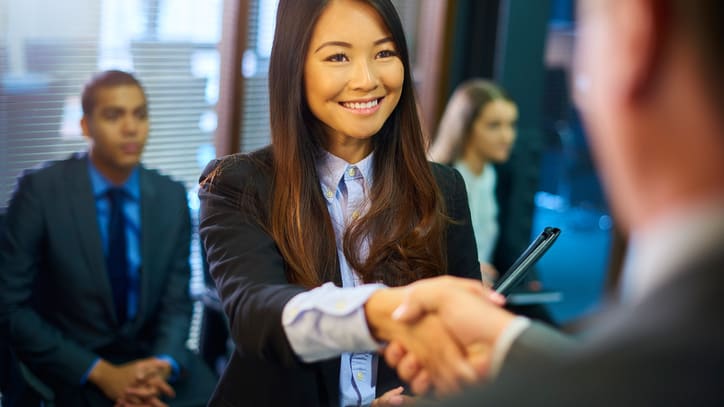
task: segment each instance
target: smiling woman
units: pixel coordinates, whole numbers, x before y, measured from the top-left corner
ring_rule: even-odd
[[[297,406],[382,405],[404,401],[399,379],[374,354],[379,345],[368,329],[365,305],[373,293],[387,286],[399,286],[427,277],[449,274],[479,279],[480,275],[462,178],[455,170],[427,162],[412,84],[409,57],[400,20],[390,0],[280,0],[269,71],[269,86],[272,147],[249,154],[238,154],[212,162],[202,174],[200,229],[210,268],[231,325],[231,333],[236,349],[210,404]],[[436,320],[437,335],[443,343],[447,335]]]
[[[404,66],[397,53],[395,43],[378,14],[367,4],[351,13],[342,13],[340,9],[349,8],[344,3],[333,2],[321,16],[312,34],[304,68],[305,88],[308,103],[313,115],[325,125],[324,149],[351,163],[356,163],[369,154],[372,149],[371,137],[378,132],[399,102],[404,80]],[[370,27],[370,30],[359,31],[358,26]]]

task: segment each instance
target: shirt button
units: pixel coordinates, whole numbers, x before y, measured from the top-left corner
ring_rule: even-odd
[[[348,172],[349,176],[354,176],[356,173],[356,169],[354,167],[350,167],[352,168],[349,168]]]
[[[334,192],[332,190],[328,190],[326,191],[326,195],[328,198],[332,198],[334,196]]]
[[[357,220],[359,217],[359,211],[355,210],[352,214],[352,218],[353,220]]]
[[[361,381],[364,380],[364,376],[365,377],[363,372],[357,372],[357,376],[356,374],[357,380]]]

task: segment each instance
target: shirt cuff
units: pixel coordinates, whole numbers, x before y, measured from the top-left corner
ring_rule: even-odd
[[[492,352],[491,364],[489,372],[489,379],[493,379],[496,378],[503,364],[505,358],[513,342],[519,337],[521,333],[531,325],[531,321],[527,318],[518,316],[510,323],[502,333],[494,345]]]
[[[80,383],[81,385],[85,385],[87,383],[90,373],[96,366],[100,361],[101,359],[102,358],[98,357],[92,363],[85,373],[81,378]]]
[[[156,358],[165,361],[169,363],[171,367],[171,373],[168,379],[168,383],[172,383],[179,379],[180,373],[180,368],[178,364],[171,356],[164,354],[161,355],[156,355]]]
[[[365,303],[374,292],[385,287],[381,284],[368,284],[355,287],[341,288],[330,282],[319,287],[296,295],[286,304],[282,313],[282,324],[292,349],[305,362],[313,362],[338,356],[344,352],[375,352],[381,345],[370,334],[364,309]]]

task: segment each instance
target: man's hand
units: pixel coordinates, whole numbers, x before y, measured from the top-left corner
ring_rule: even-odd
[[[171,367],[166,361],[152,357],[128,362],[122,365],[116,366],[104,360],[100,361],[89,374],[89,381],[95,384],[110,399],[115,401],[117,406],[148,406],[161,407],[166,405],[159,400],[162,394],[173,398],[176,394],[166,381],[171,371]]]
[[[458,391],[462,384],[475,382],[479,376],[468,359],[465,348],[457,338],[452,335],[439,315],[421,310],[414,315],[409,315],[407,319],[396,320],[392,318],[392,311],[404,303],[410,303],[407,299],[417,283],[408,286],[377,291],[369,298],[365,306],[368,324],[374,337],[386,341],[398,341],[405,350],[415,356],[415,361],[428,372],[430,381],[439,395]],[[485,290],[479,281],[446,277],[441,277],[433,280],[447,287],[470,293],[470,295],[483,295]]]
[[[462,348],[462,353],[466,359],[466,363],[474,369],[477,378],[484,378],[489,370],[491,350],[500,335],[515,316],[500,308],[504,303],[504,298],[498,294],[485,288],[481,284],[451,277],[440,277],[416,282],[407,287],[402,304],[393,313],[393,320],[415,325],[431,315],[436,315],[443,323],[445,329]],[[400,378],[410,383],[411,389],[416,394],[426,393],[432,386],[440,393],[445,393],[454,387],[447,387],[441,392],[438,387],[439,381],[422,354],[406,346],[404,341],[394,338],[385,350],[385,357],[388,364],[396,368]]]
[[[167,405],[159,399],[164,395],[174,398],[175,394],[173,388],[166,382],[171,372],[171,367],[168,362],[154,357],[135,361],[131,363],[136,372],[136,380],[130,387],[126,388],[122,397],[116,401],[116,406],[121,407],[134,407],[138,406],[163,407]]]
[[[136,378],[136,373],[131,369],[123,369],[106,361],[101,359],[94,367],[89,374],[88,381],[94,384],[110,399],[115,401],[123,396],[124,390],[135,382]]]
[[[160,399],[162,395],[166,395],[170,397],[174,397],[175,393],[172,387],[159,375],[154,375],[147,378],[126,389],[122,398],[116,400],[115,407],[167,407],[167,405]]]
[[[505,301],[503,296],[475,282],[458,278],[445,276],[417,281],[407,286],[404,300],[401,304],[393,313],[392,318],[396,321],[415,324],[419,319],[431,314],[438,315],[445,323],[446,328],[465,346],[481,342],[487,345],[492,346],[510,322],[514,319],[515,315],[501,308]]]
[[[392,367],[396,367],[398,375],[401,379],[409,384],[411,391],[415,394],[428,394],[433,386],[429,371],[425,369],[417,359],[414,354],[408,352],[400,342],[396,341],[389,344],[384,350],[385,361]],[[489,347],[481,343],[478,343],[465,347],[466,360],[475,371],[478,379],[486,378],[490,367],[492,353]],[[445,394],[438,391],[437,394]]]

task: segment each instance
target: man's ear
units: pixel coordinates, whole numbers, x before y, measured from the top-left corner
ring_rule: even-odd
[[[84,114],[80,120],[80,126],[83,134],[85,138],[90,138],[90,134],[88,120],[87,118]]]
[[[637,99],[648,96],[654,90],[663,71],[666,67],[664,61],[667,43],[667,25],[671,23],[667,2],[659,0],[622,0],[617,2],[615,21],[620,34],[620,38],[624,39],[621,44],[620,54],[621,80],[624,81],[623,88],[627,90],[628,96]]]

